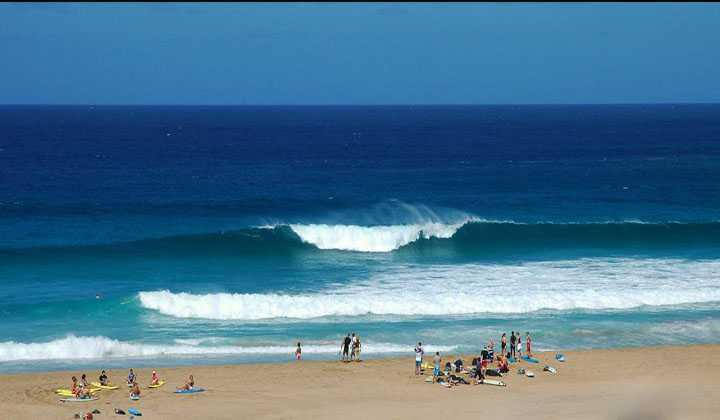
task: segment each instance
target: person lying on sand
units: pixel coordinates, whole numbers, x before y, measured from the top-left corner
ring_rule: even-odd
[[[177,390],[184,390],[188,391],[192,389],[194,386],[194,379],[193,375],[189,375],[189,379],[188,380],[183,386],[179,387],[177,387]]]
[[[160,379],[156,371],[154,369],[152,372],[151,382],[150,385],[158,385],[160,380]]]
[[[130,392],[130,397],[138,397],[139,399],[141,392],[139,386],[135,381],[132,386]]]

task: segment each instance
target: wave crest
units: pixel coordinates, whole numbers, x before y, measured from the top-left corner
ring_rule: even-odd
[[[516,265],[498,264],[481,264],[402,267],[377,274],[368,280],[319,293],[293,295],[269,293],[220,293],[204,294],[174,293],[166,290],[139,292],[141,306],[173,317],[188,318],[251,320],[279,318],[313,318],[335,316],[390,315],[412,316],[461,315],[481,313],[526,313],[545,309],[556,310],[591,309],[626,309],[640,307],[720,301],[720,284],[715,273],[720,272],[720,260],[697,261],[676,259],[610,259],[588,258],[578,260],[531,262]]]

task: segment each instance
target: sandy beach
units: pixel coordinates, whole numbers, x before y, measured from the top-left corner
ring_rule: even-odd
[[[567,363],[554,361],[554,353],[538,353],[538,365],[523,362],[511,365],[511,372],[502,378],[508,387],[481,385],[461,385],[450,389],[424,382],[425,376],[414,376],[412,354],[402,358],[363,361],[359,363],[304,361],[298,363],[184,367],[163,369],[159,373],[169,383],[157,390],[147,389],[151,369],[136,369],[143,393],[140,401],[129,402],[126,386],[114,391],[101,391],[99,401],[87,403],[61,403],[53,390],[59,387],[69,387],[70,377],[84,372],[56,372],[2,375],[0,379],[9,390],[0,401],[0,412],[3,418],[71,419],[74,414],[99,409],[102,413],[95,418],[119,418],[112,409],[135,407],[141,411],[144,418],[281,419],[407,419],[431,416],[482,416],[546,419],[711,419],[720,411],[720,359],[716,358],[720,345],[698,345],[694,346],[638,348],[565,352]],[[199,387],[206,388],[206,392],[193,395],[174,395],[173,390],[190,373],[194,374]],[[111,382],[123,385],[127,371],[114,370],[110,372]],[[536,373],[535,379],[516,374],[519,366],[531,369]],[[541,370],[546,363],[558,368],[556,376]],[[454,356],[444,355],[443,362],[455,360]],[[85,372],[94,381],[97,372]],[[463,359],[469,364],[472,356],[464,355]]]

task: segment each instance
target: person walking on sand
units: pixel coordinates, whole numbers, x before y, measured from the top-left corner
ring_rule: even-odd
[[[526,332],[526,353],[528,357],[532,357],[531,344],[532,341],[529,332]]]
[[[511,356],[514,358],[516,355],[516,337],[514,333],[514,331],[511,332],[510,343],[510,348]]]
[[[298,341],[297,346],[295,353],[295,357],[297,361],[301,360],[301,352],[302,354],[301,343],[299,342]]]
[[[424,353],[421,342],[418,342],[418,344],[415,348],[415,375],[420,375],[421,373],[421,368],[422,360]]]

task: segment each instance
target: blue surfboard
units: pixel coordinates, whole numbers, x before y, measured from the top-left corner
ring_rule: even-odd
[[[522,359],[528,362],[533,363],[539,363],[539,360],[528,356],[522,356]]]
[[[178,394],[189,394],[201,392],[206,391],[202,388],[193,388],[189,390],[176,390],[175,393]]]
[[[133,408],[129,408],[128,411],[129,414],[136,416],[142,416],[142,413],[138,411],[139,410]]]

